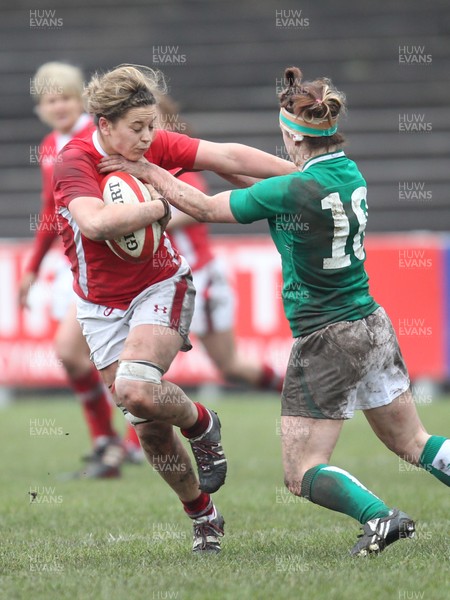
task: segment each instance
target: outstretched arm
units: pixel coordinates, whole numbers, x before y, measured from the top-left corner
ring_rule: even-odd
[[[197,189],[177,179],[165,170],[153,164],[150,167],[150,178],[155,189],[177,208],[201,222],[210,222],[235,223],[236,221],[230,209],[230,191],[221,192],[213,196],[209,196]]]
[[[245,175],[256,178],[263,179],[275,176],[290,174],[296,171],[295,165],[291,162],[246,145],[234,143],[217,143],[201,140],[199,144],[195,160],[194,167],[196,169],[208,170],[220,173],[234,175]]]
[[[230,191],[222,192],[213,196],[209,196],[197,189],[175,178],[167,171],[143,159],[137,162],[129,161],[117,154],[102,158],[98,165],[99,172],[106,173],[117,170],[129,173],[144,182],[150,184],[175,207],[193,217],[199,222],[236,222],[229,205]]]

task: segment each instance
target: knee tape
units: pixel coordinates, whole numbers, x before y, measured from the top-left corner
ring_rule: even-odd
[[[161,369],[152,363],[147,361],[141,361],[125,360],[120,362],[116,374],[116,379],[121,378],[129,380],[140,381],[156,384],[160,386],[163,373],[162,369]],[[133,425],[148,422],[150,420],[137,417],[131,414],[126,408],[121,405],[118,405],[127,420]]]
[[[124,379],[142,381],[152,383],[160,384],[163,373],[161,368],[148,361],[142,361],[126,360],[120,362],[116,375],[116,379],[120,377]]]

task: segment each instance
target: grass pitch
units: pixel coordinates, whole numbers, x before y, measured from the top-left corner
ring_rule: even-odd
[[[450,598],[449,489],[427,474],[408,465],[386,450],[371,432],[362,414],[346,424],[332,462],[350,471],[391,506],[399,506],[418,520],[417,538],[396,543],[375,559],[351,559],[348,554],[359,530],[358,523],[345,516],[331,512],[289,495],[283,486],[279,431],[279,402],[275,396],[243,396],[235,399],[224,398],[210,405],[219,412],[223,427],[223,443],[229,459],[228,483],[214,497],[227,522],[221,555],[201,557],[191,555],[191,526],[176,497],[149,466],[126,466],[121,480],[101,481],[59,481],[57,475],[80,467],[79,457],[90,448],[79,407],[73,400],[21,402],[1,410],[0,429],[3,450],[0,477],[0,599],[186,600],[297,599],[326,600],[356,599],[437,600]],[[423,421],[431,433],[450,435],[449,398],[419,408]],[[118,411],[117,425],[124,428]]]

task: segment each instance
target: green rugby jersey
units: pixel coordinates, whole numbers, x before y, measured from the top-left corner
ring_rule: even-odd
[[[368,277],[364,268],[365,253],[363,243],[367,216],[366,183],[354,162],[347,158],[343,151],[316,156],[305,163],[302,171],[285,176],[275,177],[259,182],[249,188],[231,191],[230,208],[236,220],[243,224],[267,218],[271,235],[282,259],[283,289],[282,293],[284,308],[294,337],[309,334],[333,322],[358,320],[371,314],[379,306],[369,294]]]

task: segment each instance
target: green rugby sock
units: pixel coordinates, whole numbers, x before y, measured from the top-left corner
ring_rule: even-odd
[[[450,440],[441,436],[431,436],[426,443],[420,458],[419,461],[420,466],[426,470],[435,477],[444,483],[445,485],[450,486]]]
[[[316,504],[329,509],[346,514],[354,518],[363,524],[374,518],[387,517],[391,510],[376,496],[366,488],[355,478],[347,472],[337,467],[321,464],[310,469],[305,473],[302,483],[301,495]]]

